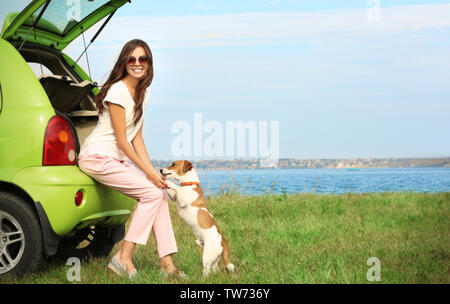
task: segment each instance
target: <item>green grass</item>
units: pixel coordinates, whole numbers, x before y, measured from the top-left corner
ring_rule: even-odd
[[[450,283],[449,266],[450,262],[449,223],[450,193],[431,194],[410,192],[396,193],[368,193],[364,194],[324,195],[307,193],[287,195],[268,194],[259,196],[242,196],[232,191],[221,195],[208,197],[208,205],[230,245],[231,259],[237,269],[235,273],[227,275],[222,266],[221,271],[205,279],[202,275],[201,252],[190,229],[178,216],[173,202],[170,207],[179,251],[174,257],[175,264],[191,276],[188,281],[161,278],[158,274],[158,260],[155,243],[152,236],[146,246],[137,246],[133,262],[141,274],[135,283],[331,283],[367,283],[366,274],[370,267],[365,264],[370,257],[378,257],[381,262],[381,283]],[[18,279],[7,274],[0,279],[0,283],[70,283],[65,276],[70,267],[63,262],[48,262],[37,272]],[[81,283],[131,283],[127,278],[120,278],[106,268],[110,258],[81,261]]]

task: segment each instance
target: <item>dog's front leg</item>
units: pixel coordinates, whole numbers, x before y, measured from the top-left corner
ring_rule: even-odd
[[[179,190],[180,192],[181,188],[171,181],[166,181],[167,186],[166,190],[171,200],[172,200],[177,203],[181,206],[180,201],[180,197]]]
[[[172,190],[175,192],[176,196],[176,201],[180,206],[182,208],[186,207],[190,203],[189,201],[185,201],[185,196],[182,195],[183,190],[179,186],[174,183],[170,181],[166,181],[167,186],[168,186],[166,190]]]
[[[179,188],[180,190],[179,186],[178,186],[174,183],[171,181],[167,181],[167,180],[165,181],[167,185],[166,191],[173,191],[172,193],[178,194]]]
[[[166,191],[168,195],[170,200],[176,202],[177,200],[176,194],[175,190],[167,188]]]

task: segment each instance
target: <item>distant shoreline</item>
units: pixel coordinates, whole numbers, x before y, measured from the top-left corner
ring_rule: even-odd
[[[246,169],[250,170],[259,169],[288,169],[295,168],[299,169],[322,168],[362,169],[365,168],[405,168],[428,167],[446,167],[450,168],[450,157],[442,158],[360,158],[338,159],[327,159],[323,158],[311,159],[281,158],[278,162],[259,159],[247,160],[240,159],[230,160],[190,160],[196,169],[221,170],[235,170]],[[154,165],[161,168],[170,166],[173,160],[152,160]]]

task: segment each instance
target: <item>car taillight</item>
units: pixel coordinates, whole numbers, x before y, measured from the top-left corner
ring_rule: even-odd
[[[75,196],[75,204],[77,207],[81,205],[84,196],[82,191],[80,190],[78,190]]]
[[[55,115],[50,120],[47,126],[44,139],[43,160],[43,166],[56,165],[76,165],[76,151],[74,134],[70,124],[62,115]]]

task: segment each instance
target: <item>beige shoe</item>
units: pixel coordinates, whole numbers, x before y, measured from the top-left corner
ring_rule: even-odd
[[[171,277],[175,277],[183,279],[188,279],[189,277],[186,273],[180,270],[176,270],[176,272],[174,273],[169,273],[165,271],[161,270],[160,269],[159,273],[162,277],[166,278]]]
[[[121,264],[115,256],[114,256],[111,261],[108,265],[108,269],[109,268],[114,272],[120,276],[123,276],[127,274],[130,279],[132,279],[136,278],[137,274],[137,270],[135,269],[134,269],[130,271],[127,270],[128,267]]]

